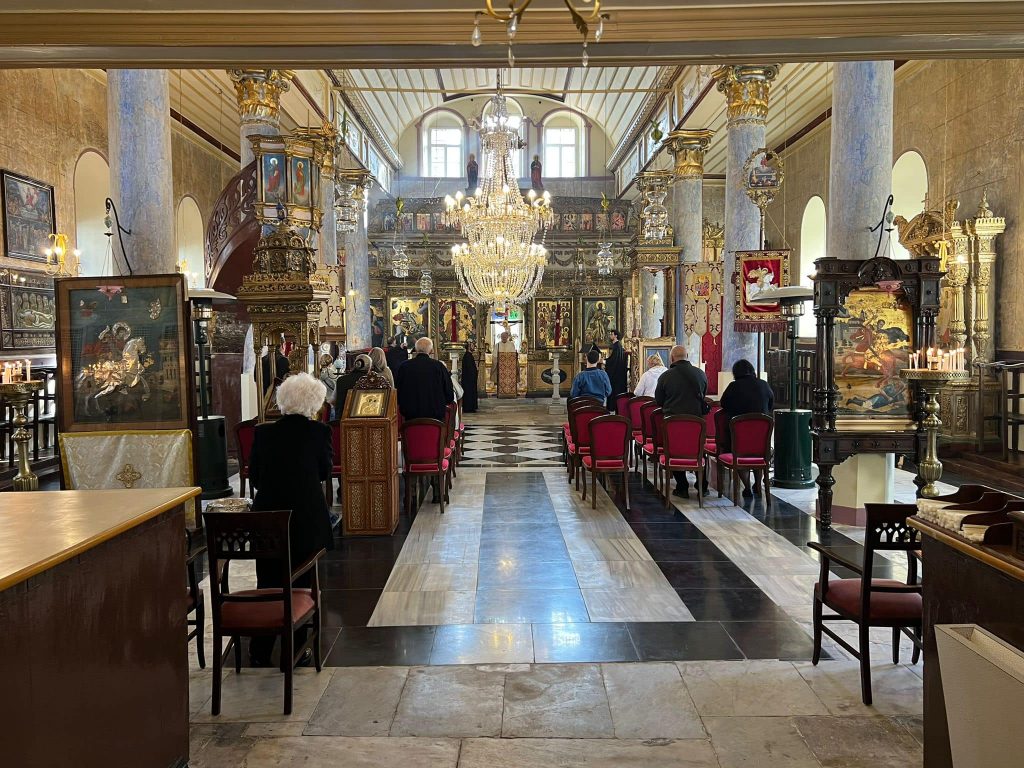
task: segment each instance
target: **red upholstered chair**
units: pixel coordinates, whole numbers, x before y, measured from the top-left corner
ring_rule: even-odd
[[[589,453],[582,455],[581,462],[583,477],[583,499],[586,500],[586,471],[591,470],[591,484],[592,508],[596,508],[596,483],[598,474],[621,473],[627,512],[629,508],[629,454],[631,438],[631,428],[629,420],[625,416],[611,415],[603,415],[590,420],[587,426],[590,448]]]
[[[718,440],[718,420],[726,418],[721,406],[717,403],[711,405],[711,410],[704,417],[706,425],[705,438],[705,466],[706,478],[710,472],[710,462],[711,458],[717,458],[722,448],[721,441]],[[723,430],[722,435],[728,430],[726,423],[726,430]],[[722,496],[720,488],[718,497]],[[721,412],[723,417],[718,417]]]
[[[645,440],[644,436],[641,410],[644,405],[654,402],[653,398],[648,396],[635,396],[628,400],[624,411],[620,411],[619,415],[625,415],[630,420],[633,445],[634,468],[636,472],[640,472],[640,464],[643,457],[642,451]]]
[[[740,471],[754,471],[754,481],[759,474],[763,481],[767,507],[771,509],[771,494],[769,488],[768,475],[771,453],[771,442],[774,420],[767,415],[750,413],[735,417],[730,421],[731,446],[729,452],[719,453],[717,459],[719,470],[719,492],[721,491],[723,470],[728,468],[732,473],[732,498],[735,504],[739,505],[739,497]]]
[[[457,475],[455,470],[458,463],[458,438],[457,433],[458,407],[456,403],[452,401],[446,408],[445,425],[446,423],[446,441],[444,457],[450,461],[450,473],[449,482]]]
[[[707,450],[710,446],[706,445],[706,454],[709,459],[714,458],[716,465],[716,487],[719,499],[723,497],[724,479],[724,472],[719,459],[721,453],[728,452],[726,448],[729,438],[723,439],[719,436],[729,435],[729,422],[728,415],[719,405],[716,410],[714,406],[708,416],[712,416],[715,427],[715,442],[714,451]]]
[[[339,496],[341,491],[340,483],[343,472],[342,450],[343,442],[342,438],[343,432],[342,421],[327,422],[331,430],[331,440],[332,446],[333,464],[330,478],[325,482],[325,496],[328,506],[333,505],[333,484],[334,478],[338,478],[339,482]]]
[[[704,459],[704,448],[706,436],[706,425],[703,417],[687,415],[672,415],[664,418],[660,426],[662,453],[658,459],[658,463],[663,474],[663,490],[665,498],[666,508],[671,508],[671,501],[669,473],[677,471],[693,471],[697,477],[697,490],[699,506],[703,507],[703,496],[702,492],[705,468]]]
[[[240,497],[244,497],[246,493],[246,482],[249,477],[249,467],[257,420],[249,419],[238,423],[235,428],[236,441],[238,446],[238,453],[240,484]],[[253,490],[250,485],[249,494],[251,499],[253,496]]]
[[[814,648],[812,662],[817,665],[820,657],[822,633],[827,635],[859,660],[863,703],[870,706],[872,702],[870,671],[870,627],[886,627],[892,629],[893,664],[899,663],[899,643],[901,631],[913,641],[912,663],[918,663],[922,641],[922,623],[923,607],[921,589],[917,576],[917,558],[913,553],[922,549],[918,531],[907,524],[907,518],[917,512],[916,505],[867,503],[865,507],[866,519],[863,562],[857,563],[817,542],[809,542],[808,546],[820,553],[820,576],[814,589],[813,618]],[[908,582],[872,578],[875,551],[906,551]],[[842,637],[823,624],[829,621],[852,621],[859,628],[858,649],[854,648]],[[831,563],[839,564],[859,574],[858,578],[830,579],[829,567]],[[823,606],[835,612],[823,616]]]
[[[582,466],[581,457],[590,453],[590,446],[589,423],[594,419],[607,414],[607,410],[599,406],[584,405],[575,409],[570,416],[570,434],[568,446],[568,452],[570,465],[569,482],[576,479],[576,489],[579,490],[579,471]]]
[[[626,404],[636,395],[632,392],[626,392],[615,396],[612,406],[614,407],[616,414],[629,418],[629,414],[626,409]]]
[[[227,655],[233,648],[236,673],[241,671],[240,637],[279,636],[282,644],[281,665],[284,674],[284,715],[292,713],[292,685],[294,666],[310,647],[317,671],[321,670],[320,625],[320,596],[317,562],[326,553],[322,548],[293,570],[289,534],[290,510],[254,512],[204,512],[203,517],[207,534],[213,625],[213,646],[214,654],[212,715],[220,714],[222,669]],[[269,560],[279,565],[279,579],[284,588],[231,591],[228,577],[232,560]],[[305,627],[311,630],[301,648],[294,648],[295,631]],[[310,588],[296,588],[295,583],[308,573],[311,584]],[[221,650],[224,635],[230,638],[227,648]]]
[[[444,453],[447,448],[447,427],[445,423],[434,419],[420,418],[405,421],[401,428],[403,463],[403,470],[405,482],[405,507],[408,513],[412,514],[412,496],[413,484],[422,476],[435,476],[440,497],[440,507],[442,515],[447,498],[448,479],[451,463]]]
[[[657,458],[661,450],[660,442],[657,440],[656,429],[653,422],[654,413],[661,410],[654,400],[651,398],[641,404],[639,411],[639,421],[641,428],[641,433],[639,437],[640,449],[640,458],[643,463],[643,481],[647,481],[647,462],[648,458],[652,459],[654,472],[654,483],[656,488],[658,487]],[[637,438],[634,434],[634,444],[638,443]]]
[[[596,398],[589,396],[579,396],[575,398],[569,398],[567,402],[567,419],[562,426],[563,460],[566,464],[567,468],[571,474],[571,467],[569,463],[568,445],[571,436],[569,419],[573,411],[583,406],[588,405],[604,408],[604,404]]]

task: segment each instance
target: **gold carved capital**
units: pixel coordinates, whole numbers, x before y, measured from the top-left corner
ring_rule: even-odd
[[[704,164],[705,154],[710,145],[714,132],[708,129],[691,130],[686,128],[670,132],[664,141],[664,145],[673,156],[675,160],[674,174],[676,179],[687,178],[702,178],[704,173]]]
[[[276,123],[279,116],[281,94],[288,92],[294,72],[290,70],[266,69],[235,69],[228,71],[237,95],[239,111],[242,123]]]
[[[336,177],[339,181],[354,185],[355,189],[352,196],[355,201],[365,202],[374,180],[372,174],[367,170],[361,169],[338,169]]]
[[[717,82],[717,89],[726,96],[728,121],[735,122],[763,121],[767,118],[771,83],[778,76],[780,65],[727,65],[716,70],[712,76]]]

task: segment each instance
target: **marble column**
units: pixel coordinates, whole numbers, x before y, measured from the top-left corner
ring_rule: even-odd
[[[843,259],[868,259],[875,254],[878,234],[869,231],[881,218],[886,200],[892,189],[893,143],[893,106],[894,66],[892,61],[836,62],[833,66],[833,99],[832,108],[827,240],[827,255]]]
[[[368,239],[364,214],[373,180],[367,171],[353,171],[350,179],[356,183],[356,197],[359,214],[355,231],[344,234],[345,258],[346,320],[347,341],[346,345],[349,350],[368,348],[371,344],[371,315],[369,301]]]
[[[288,70],[266,69],[235,69],[228,72],[236,91],[241,121],[240,142],[241,168],[245,167],[254,160],[253,148],[247,137],[253,135],[277,135],[280,131],[280,96],[289,90],[295,72]]]
[[[662,320],[664,316],[666,294],[665,271],[653,272],[647,269],[640,269],[641,329],[642,337],[646,339],[657,338],[662,335]]]
[[[684,323],[684,297],[682,280],[677,277],[682,275],[686,263],[694,264],[701,260],[703,248],[703,182],[705,154],[710,144],[713,132],[706,129],[693,130],[684,129],[669,132],[664,145],[674,157],[675,163],[672,190],[672,219],[674,230],[675,244],[679,249],[679,266],[676,270],[675,335],[677,344],[686,346],[689,354],[689,359],[695,363],[700,359],[701,339],[697,334],[686,335]]]
[[[737,332],[734,326],[736,315],[735,287],[732,281],[737,268],[736,252],[760,248],[760,216],[757,208],[746,195],[743,183],[743,167],[752,153],[765,147],[766,121],[771,83],[778,75],[779,65],[728,65],[714,72],[718,90],[726,96],[727,110],[727,157],[725,202],[724,289],[722,339],[723,356],[722,370],[728,371],[737,360],[744,358],[757,366],[758,354],[756,333]]]
[[[120,225],[132,233],[123,235],[127,259],[135,274],[163,274],[176,272],[175,228],[170,123],[169,79],[167,70],[136,70],[110,69],[107,74],[108,94],[108,139],[112,198],[116,207]],[[114,237],[114,256],[117,269],[123,274],[129,274],[116,237]]]

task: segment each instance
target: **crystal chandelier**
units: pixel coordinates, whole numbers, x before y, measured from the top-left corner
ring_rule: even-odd
[[[667,191],[664,185],[655,180],[647,189],[645,196],[647,203],[642,212],[645,239],[664,239],[667,235],[668,211],[664,203],[667,195]]]
[[[426,295],[430,295],[433,293],[434,285],[431,270],[429,269],[423,269],[421,273],[420,281],[419,285],[421,294]]]
[[[393,247],[393,254],[391,259],[392,275],[396,278],[407,278],[410,272],[411,260],[407,253],[405,243],[394,242]]]
[[[512,153],[521,147],[518,118],[509,116],[499,82],[498,92],[490,99],[492,108],[480,124],[483,185],[469,198],[458,192],[454,198],[446,195],[446,221],[449,226],[459,227],[468,242],[452,246],[452,262],[462,289],[473,301],[502,307],[511,304],[521,304],[532,298],[541,283],[547,261],[547,252],[542,243],[553,218],[549,192],[539,197],[531,188],[526,199],[520,194]],[[533,242],[540,232],[541,242]]]
[[[336,230],[339,234],[350,233],[356,230],[358,215],[358,209],[355,194],[356,185],[343,178],[338,178],[335,182],[335,202]]]
[[[598,274],[603,276],[611,274],[613,269],[613,262],[612,243],[608,241],[603,241],[599,243],[599,249],[597,253],[596,260]]]

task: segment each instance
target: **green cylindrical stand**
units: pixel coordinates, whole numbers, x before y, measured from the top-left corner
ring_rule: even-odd
[[[812,487],[814,483],[811,471],[811,436],[810,431],[811,411],[804,409],[791,410],[787,409],[774,410],[775,426],[774,473],[773,486],[782,488],[795,489]]]

